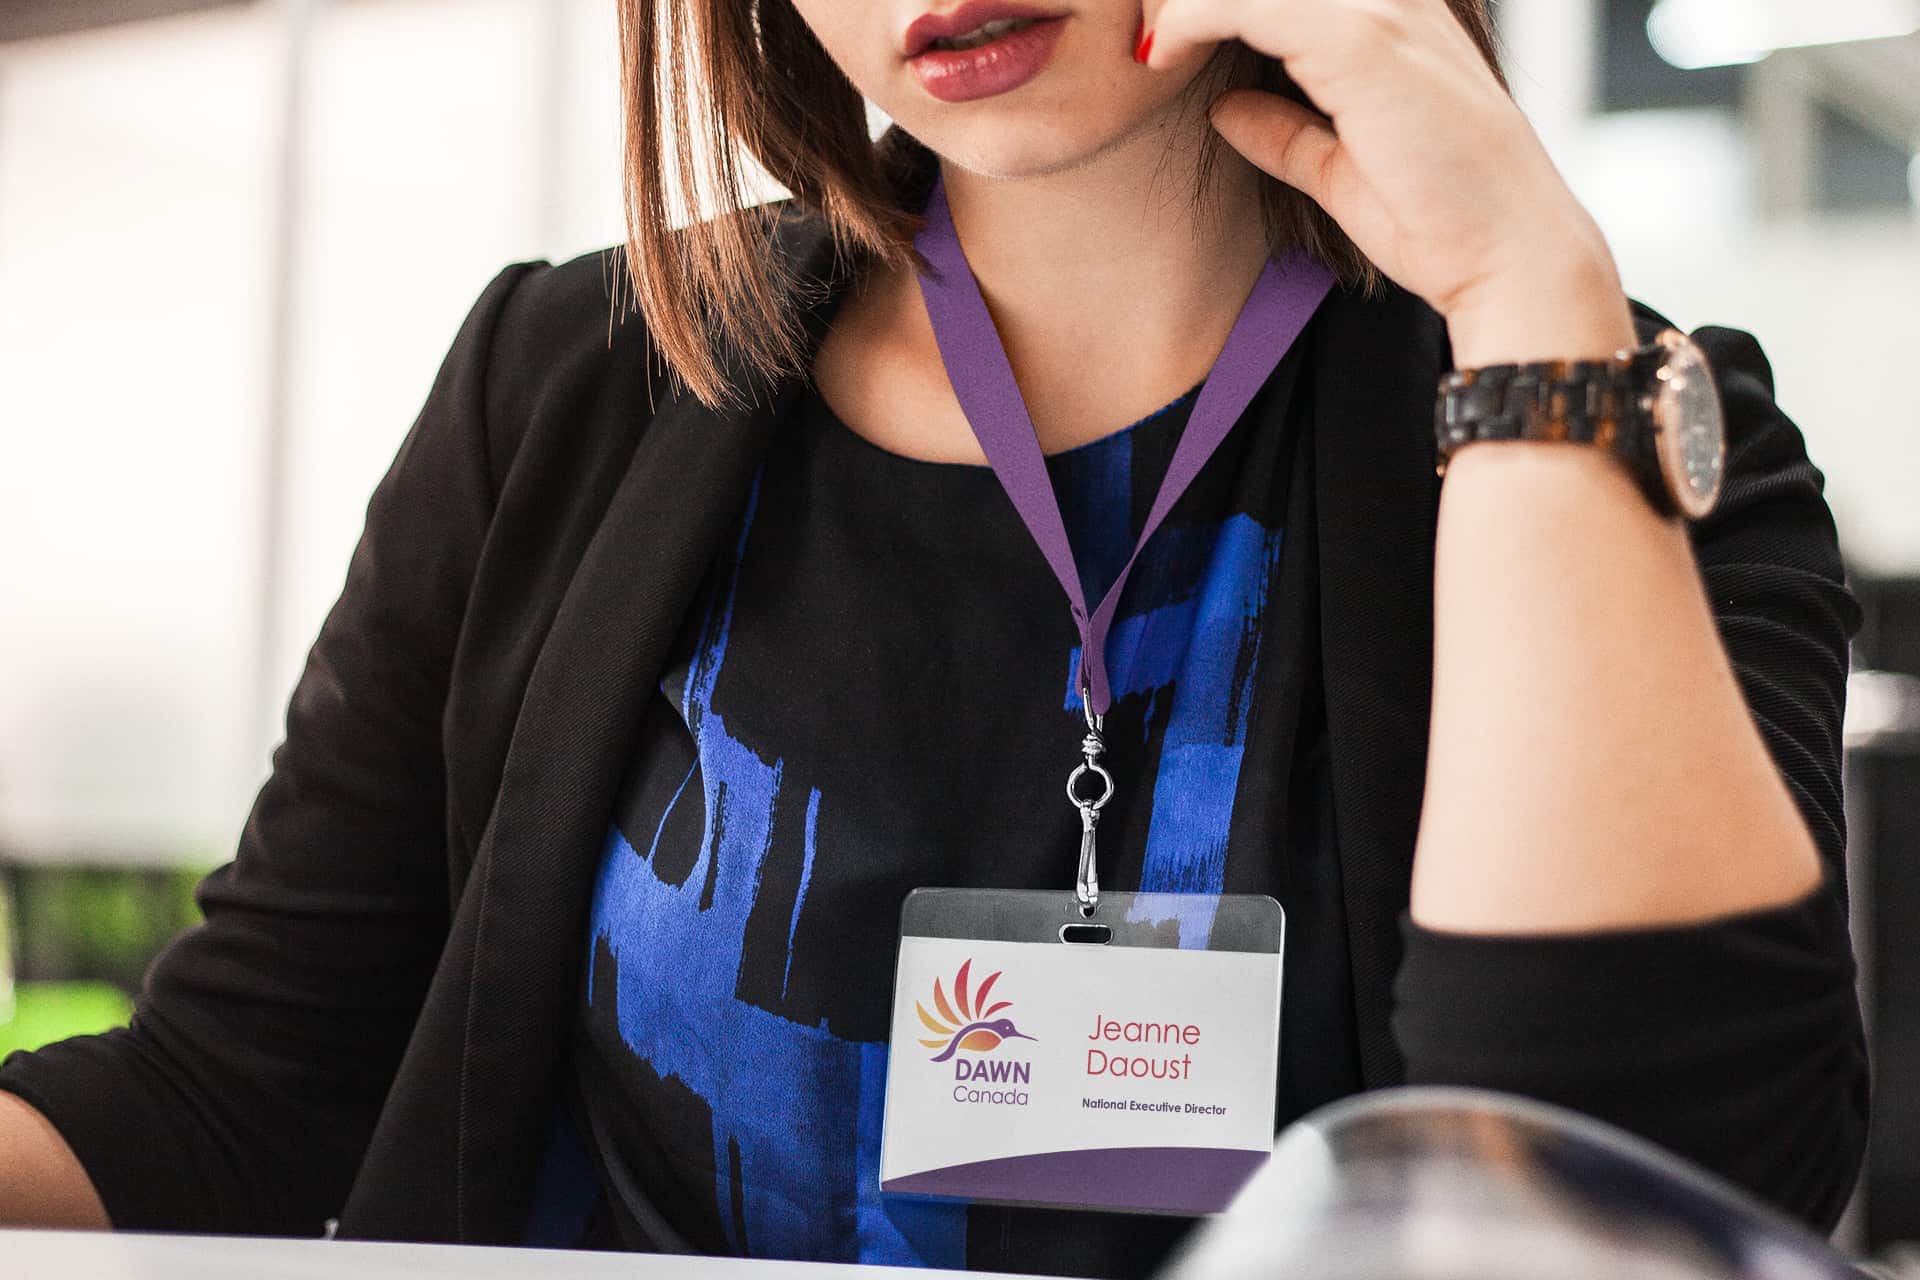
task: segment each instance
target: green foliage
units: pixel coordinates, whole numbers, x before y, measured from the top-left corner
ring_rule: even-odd
[[[0,877],[0,1055],[126,1024],[132,1000],[154,955],[176,934],[200,919],[192,894],[203,873],[197,868],[163,869],[35,866],[14,868]],[[9,943],[16,983],[7,983]]]
[[[12,1019],[0,1022],[0,1058],[16,1050],[31,1050],[71,1036],[91,1034],[125,1024],[131,1012],[131,1002],[125,992],[110,984],[101,982],[21,983],[15,989]]]
[[[200,869],[35,868],[13,872],[12,913],[18,977],[23,981],[95,980],[108,982],[128,993],[138,989],[149,962],[171,937],[200,919],[191,894],[203,873]]]

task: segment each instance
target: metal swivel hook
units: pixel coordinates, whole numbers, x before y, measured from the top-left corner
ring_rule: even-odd
[[[1114,794],[1114,779],[1098,760],[1105,751],[1102,716],[1093,712],[1083,698],[1089,728],[1081,746],[1085,760],[1069,776],[1066,789],[1069,800],[1079,809],[1083,827],[1075,893],[1083,916],[1091,917],[1097,907],[1099,895],[1096,831],[1099,812]],[[1083,797],[1078,790],[1081,779],[1091,774],[1100,781],[1101,789],[1097,796]]]

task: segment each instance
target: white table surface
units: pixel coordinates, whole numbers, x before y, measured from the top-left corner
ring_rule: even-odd
[[[480,1280],[706,1280],[824,1280],[828,1276],[903,1277],[955,1277],[966,1273],[855,1266],[631,1254],[307,1240],[147,1235],[128,1233],[0,1231],[0,1276],[7,1280],[431,1280],[456,1277]]]

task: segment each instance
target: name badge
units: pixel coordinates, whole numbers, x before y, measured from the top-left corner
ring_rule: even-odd
[[[1284,919],[1279,903],[1264,896],[1103,893],[1090,916],[1068,892],[920,889],[903,906],[879,1172],[882,1192],[973,1201],[1195,1215],[1221,1211],[1268,1158],[1274,1135]]]

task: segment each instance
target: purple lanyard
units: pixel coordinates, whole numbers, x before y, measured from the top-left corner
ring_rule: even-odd
[[[994,472],[1067,595],[1082,644],[1080,691],[1093,715],[1104,715],[1111,703],[1104,645],[1129,576],[1146,544],[1316,312],[1334,281],[1326,268],[1301,252],[1283,262],[1270,259],[1258,278],[1202,388],[1132,552],[1099,605],[1090,614],[1064,523],[1033,425],[996,330],[958,240],[941,179],[934,187],[915,246],[939,275],[939,280],[920,273],[919,282],[944,364],[958,400]]]
[[[915,245],[936,274],[918,277],[942,359],[958,400],[994,472],[1066,594],[1081,641],[1080,692],[1089,732],[1081,748],[1086,760],[1068,779],[1067,794],[1081,812],[1083,827],[1077,893],[1083,914],[1092,916],[1099,898],[1095,853],[1095,827],[1099,811],[1113,794],[1113,780],[1097,759],[1104,750],[1101,721],[1113,701],[1106,666],[1105,643],[1128,578],[1146,544],[1312,318],[1333,285],[1331,272],[1302,251],[1265,264],[1201,390],[1132,552],[1098,606],[1090,612],[1037,435],[992,320],[956,235],[942,179],[934,186]],[[1077,795],[1076,784],[1089,772],[1104,783],[1104,792],[1093,799]]]

